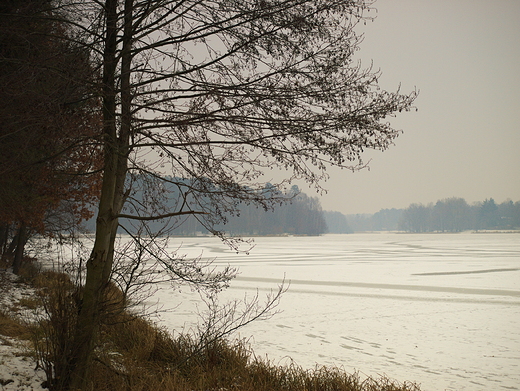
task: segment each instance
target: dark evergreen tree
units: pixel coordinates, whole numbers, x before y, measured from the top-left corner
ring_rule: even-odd
[[[427,232],[431,230],[432,207],[421,204],[412,204],[404,210],[401,219],[399,223],[399,228],[406,231],[418,233],[423,232]]]
[[[509,229],[514,228],[515,205],[512,200],[508,200],[498,205],[499,227],[505,229]]]
[[[348,234],[353,232],[348,223],[345,215],[339,212],[335,211],[325,211],[323,212],[327,228],[327,232],[335,234]]]
[[[454,197],[437,201],[432,211],[432,225],[433,230],[443,232],[459,232],[472,227],[469,225],[470,217],[470,208],[464,199]]]
[[[480,207],[478,217],[478,229],[495,229],[499,227],[500,223],[500,218],[498,208],[493,198],[485,200]]]

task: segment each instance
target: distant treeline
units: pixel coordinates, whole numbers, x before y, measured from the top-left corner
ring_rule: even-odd
[[[241,203],[238,207],[238,212],[224,217],[228,221],[224,224],[215,224],[214,228],[233,235],[280,235],[284,234],[301,235],[319,235],[327,232],[327,224],[325,220],[325,216],[318,198],[309,196],[302,192],[295,186],[285,193],[268,184],[265,191],[266,198],[275,197],[277,201],[273,210],[267,202],[265,208],[250,204]],[[133,213],[139,215],[139,205],[151,204],[159,211],[154,214],[165,214],[171,211],[179,210],[179,203],[190,204],[190,199],[181,192],[182,185],[189,184],[188,180],[177,178],[168,178],[172,182],[159,189],[149,184],[142,178],[138,177],[133,184],[132,203],[128,209]],[[189,215],[147,222],[148,230],[155,233],[190,236],[210,233],[201,216]],[[141,228],[139,222],[121,218],[119,222],[121,226],[120,233],[128,232],[134,234]],[[83,224],[88,231],[95,231],[95,217]],[[199,205],[205,201],[199,199]],[[344,221],[345,217],[338,213]]]
[[[457,232],[468,230],[520,229],[520,201],[514,202],[510,200],[497,204],[492,198],[470,205],[462,198],[449,198],[425,205],[415,203],[404,209],[383,209],[374,214],[353,214],[347,215],[333,211],[323,211],[318,198],[309,196],[299,190],[297,186],[293,186],[285,195],[287,201],[279,204],[272,210],[244,204],[240,206],[238,214],[227,216],[227,223],[216,228],[233,235],[320,235],[326,233],[344,234],[356,232],[377,231],[435,232]],[[196,217],[190,216],[178,220],[150,222],[150,230],[156,232],[161,231],[166,224],[170,224],[169,234],[190,236],[210,233]],[[120,222],[132,232],[132,227],[124,219]],[[94,229],[94,218],[87,225],[87,229]]]
[[[514,202],[510,200],[497,204],[492,198],[470,205],[462,198],[453,197],[441,200],[426,205],[413,203],[407,209],[384,209],[374,214],[361,214],[344,216],[349,227],[353,232],[370,231],[379,231],[398,230],[410,232],[457,232],[468,230],[520,229],[520,201]]]
[[[320,202],[317,197],[310,197],[304,193],[300,192],[297,186],[293,186],[287,196],[289,200],[276,206],[274,210],[267,210],[251,205],[240,205],[238,215],[229,216],[227,224],[216,227],[233,235],[280,235],[284,234],[303,235],[319,235],[327,232],[327,226]],[[195,218],[189,218],[172,233],[183,235],[189,235],[197,233],[209,233]]]

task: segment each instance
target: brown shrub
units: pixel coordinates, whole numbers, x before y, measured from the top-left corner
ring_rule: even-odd
[[[30,333],[28,328],[26,324],[15,318],[9,313],[4,311],[0,311],[0,334],[6,336],[14,338],[26,339],[30,339]]]
[[[123,293],[114,283],[107,287],[103,310],[106,314],[90,375],[90,388],[99,391],[186,391],[190,390],[219,391],[405,391],[418,391],[419,387],[412,383],[399,383],[386,378],[361,380],[358,374],[348,374],[339,368],[317,367],[312,370],[306,370],[296,365],[278,366],[256,358],[244,339],[232,342],[222,339],[203,343],[195,338],[185,335],[172,336],[169,332],[150,321],[127,310],[127,301]],[[40,322],[39,333],[36,344],[39,357],[51,380],[67,375],[59,371],[65,367],[60,361],[70,344],[76,320],[79,293],[77,288],[63,273],[45,272],[34,281],[42,290],[42,298],[49,318]]]

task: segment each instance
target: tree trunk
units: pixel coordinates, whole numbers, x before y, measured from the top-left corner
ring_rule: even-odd
[[[118,0],[106,0],[105,6],[106,18],[106,28],[103,76],[103,115],[104,155],[103,181],[96,222],[96,232],[94,246],[86,267],[86,278],[82,293],[82,298],[69,363],[70,369],[69,373],[70,378],[61,380],[64,389],[78,390],[85,389],[88,383],[88,372],[97,338],[102,314],[101,308],[103,292],[109,281],[112,267],[115,236],[118,224],[117,215],[122,207],[118,201],[123,196],[116,193],[123,191],[117,184],[123,182],[127,170],[118,170],[122,156],[117,137],[115,76],[117,67],[116,53],[117,49],[117,12]],[[120,174],[124,178],[116,178]]]
[[[27,239],[27,228],[25,223],[21,221],[16,237],[16,248],[14,252],[13,264],[13,274],[19,275],[21,265],[23,257],[24,250]]]
[[[8,223],[2,223],[0,226],[0,252],[2,260],[4,260],[4,256],[7,255],[7,245],[9,236],[10,226]]]
[[[97,219],[96,230],[96,238],[93,250],[87,264],[87,273],[85,285],[82,292],[82,299],[77,321],[70,363],[71,368],[70,379],[64,379],[66,383],[71,382],[69,388],[73,390],[80,390],[85,388],[88,377],[88,371],[91,361],[93,351],[97,341],[97,335],[99,330],[102,314],[101,306],[103,298],[103,293],[109,281],[112,266],[110,253],[112,236],[112,232],[117,226],[117,219],[110,218],[112,214],[110,198],[106,197],[100,201],[100,212]]]
[[[106,0],[107,23],[103,81],[103,117],[105,141],[104,149],[105,157],[102,188],[96,224],[96,236],[93,250],[87,264],[87,274],[82,296],[82,301],[77,323],[72,357],[71,373],[68,388],[73,390],[86,388],[89,368],[103,314],[102,305],[104,291],[110,280],[114,255],[114,243],[118,226],[118,218],[125,200],[125,185],[131,128],[131,106],[130,75],[132,36],[132,16],[133,0],[125,0],[125,11],[123,41],[121,56],[121,121],[118,134],[117,130],[116,109],[115,75],[117,70],[116,52],[117,48],[117,5],[119,0]]]
[[[16,232],[13,237],[11,241],[11,242],[6,250],[6,255],[11,256],[13,256],[17,245],[18,239],[18,230],[16,230]]]

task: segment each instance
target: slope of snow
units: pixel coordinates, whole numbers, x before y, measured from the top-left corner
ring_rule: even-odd
[[[28,342],[2,335],[2,330],[0,327],[0,390],[5,391],[41,391],[45,390],[41,385],[46,379],[44,371],[36,365],[34,358],[29,355]],[[0,271],[0,310],[6,312],[10,312],[24,320],[29,320],[34,315],[32,310],[24,309],[16,304],[23,298],[31,298],[35,293],[34,289],[25,284],[17,282],[17,277],[8,271]]]
[[[36,369],[36,363],[32,357],[27,356],[27,345],[22,341],[12,338],[0,335],[0,378],[1,390],[38,391],[43,391],[44,389],[41,385],[46,379],[44,371],[40,368]]]

